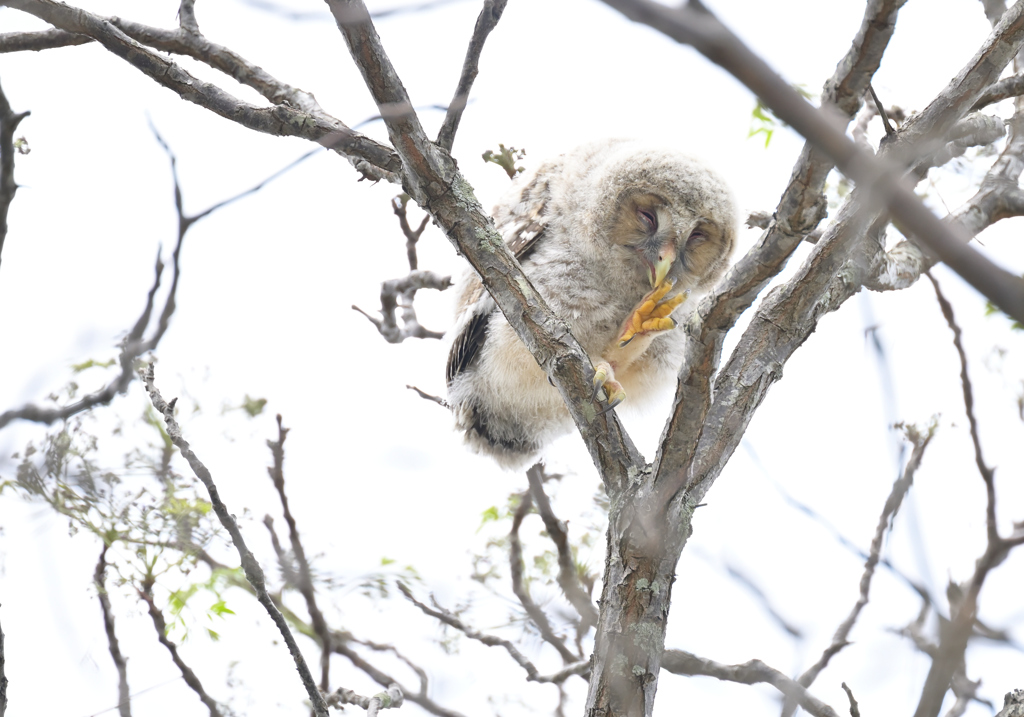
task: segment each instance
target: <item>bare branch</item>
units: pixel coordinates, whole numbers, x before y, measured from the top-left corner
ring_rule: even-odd
[[[633,19],[650,25],[680,42],[693,46],[749,86],[774,113],[832,157],[839,169],[862,187],[869,188],[871,202],[884,202],[897,220],[908,228],[916,240],[933,252],[977,290],[1014,318],[1024,322],[1024,282],[967,245],[968,238],[956,229],[939,221],[901,180],[901,174],[892,163],[892,150],[881,152],[878,158],[871,157],[846,136],[832,121],[806,101],[711,14],[688,7],[670,8],[650,0],[603,0]],[[1024,7],[1019,3],[1006,12],[992,35],[973,60],[972,72],[962,73],[949,87],[960,96],[960,107],[944,105],[942,112],[922,113],[910,119],[899,131],[905,145],[912,145],[917,152],[944,135],[1018,51],[1024,36]]]
[[[727,665],[703,658],[681,650],[670,649],[664,652],[661,664],[662,669],[681,675],[693,676],[697,675],[713,677],[720,680],[748,684],[767,683],[777,688],[784,696],[795,699],[808,713],[817,717],[839,717],[835,710],[811,695],[805,688],[782,673],[755,659],[739,665]]]
[[[10,206],[19,187],[14,178],[14,159],[15,153],[14,134],[19,124],[30,112],[15,113],[1,87],[0,90],[0,262],[2,262],[2,252],[8,229],[7,219]]]
[[[151,361],[140,373],[155,409],[164,417],[168,436],[187,461],[195,474],[207,488],[214,511],[231,536],[247,579],[255,590],[258,601],[263,605],[280,632],[292,656],[317,717],[328,717],[328,709],[323,697],[317,688],[307,665],[284,618],[267,591],[265,577],[258,562],[249,550],[235,520],[221,499],[211,473],[192,451],[188,442],[184,439],[174,416],[174,400],[169,404],[165,402],[154,384],[154,365]]]
[[[405,191],[430,213],[452,243],[468,259],[512,327],[559,390],[611,495],[617,495],[644,462],[613,412],[599,413],[591,400],[593,370],[587,355],[528,281],[449,155],[427,139],[407,94],[379,40],[362,0],[328,0],[329,6],[398,149],[405,172]]]
[[[326,698],[328,705],[341,709],[345,704],[355,704],[366,710],[368,717],[376,717],[381,709],[396,708],[401,707],[404,701],[403,693],[397,683],[392,683],[386,692],[381,692],[371,697],[360,696],[350,689],[340,688]]]
[[[94,582],[101,608],[106,636],[110,653],[118,673],[119,680],[118,691],[118,702],[117,706],[120,717],[131,717],[130,699],[131,695],[127,679],[127,667],[126,660],[121,653],[115,630],[114,616],[105,584],[105,579],[107,563],[106,556],[108,545],[104,543],[94,574]]]
[[[966,354],[962,342],[962,333],[955,319],[951,305],[943,294],[936,279],[929,272],[927,275],[934,288],[940,308],[953,334],[953,341],[960,363],[960,376],[965,410],[968,420],[977,468],[986,486],[987,499],[986,520],[988,542],[994,542],[999,540],[995,511],[994,470],[987,466],[983,458],[977,422],[974,412],[973,390],[968,371]]]
[[[461,713],[444,707],[433,701],[424,694],[416,694],[389,675],[368,662],[346,644],[347,634],[336,632],[332,640],[332,648],[336,654],[340,654],[348,658],[355,667],[361,670],[377,683],[385,687],[397,684],[405,696],[405,699],[416,704],[437,717],[464,717]]]
[[[464,623],[458,616],[439,606],[434,609],[417,600],[405,584],[398,582],[398,587],[405,597],[423,612],[445,624],[458,630],[470,638],[488,646],[496,646],[504,648],[516,663],[526,671],[528,681],[560,683],[572,675],[582,675],[589,666],[589,661],[574,659],[562,670],[550,676],[542,676],[530,660],[523,655],[513,643],[502,638],[482,633]]]
[[[841,685],[844,690],[847,694],[850,704],[850,711],[851,717],[860,717],[859,707],[851,689],[850,689],[844,681]]]
[[[484,0],[483,6],[477,20],[468,48],[455,94],[450,104],[436,141],[436,145],[450,153],[462,114],[468,102],[470,91],[478,73],[479,60],[486,39],[499,21],[507,3],[507,0]]]
[[[325,692],[330,689],[329,675],[331,648],[331,631],[323,614],[317,605],[310,566],[299,535],[296,521],[291,512],[285,490],[283,469],[284,453],[283,445],[290,429],[283,427],[281,414],[277,414],[276,418],[278,429],[278,441],[266,441],[273,455],[273,466],[267,469],[280,499],[283,514],[289,529],[289,538],[297,570],[297,587],[305,600],[313,628],[321,644],[321,677],[320,688]]]
[[[0,717],[4,717],[8,702],[7,695],[8,679],[5,672],[5,661],[4,634],[0,626]]]
[[[240,79],[272,99],[273,107],[259,107],[239,100],[215,85],[200,80],[160,54],[145,47],[108,19],[50,0],[3,0],[2,4],[25,11],[65,31],[87,35],[158,83],[174,91],[182,98],[250,129],[277,136],[296,136],[316,142],[347,157],[365,177],[398,182],[402,163],[392,150],[352,130],[339,120],[309,106],[309,96],[275,80],[255,66],[222,47],[210,45],[218,54],[206,56],[200,51],[197,58],[230,74],[237,72]],[[191,34],[165,31],[125,22],[125,27],[160,46],[167,39],[175,50],[191,55],[193,50],[186,41]]]
[[[444,333],[430,330],[419,324],[415,311],[414,302],[416,292],[421,289],[432,289],[443,291],[451,286],[451,276],[443,277],[431,271],[417,270],[402,278],[382,282],[380,296],[382,317],[377,319],[353,304],[352,309],[360,313],[376,326],[381,335],[390,343],[400,343],[408,338],[435,339],[443,338]],[[396,315],[398,308],[402,309],[402,327],[399,328]]]
[[[1003,100],[1020,96],[1024,93],[1024,74],[1016,74],[998,81],[991,85],[979,98],[972,107],[972,111],[976,111],[995,103]]]
[[[406,385],[406,388],[414,391],[423,399],[434,402],[443,407],[447,407],[447,402],[443,399],[437,396],[425,392],[415,386],[410,385]]]
[[[581,659],[580,655],[573,654],[566,646],[563,639],[555,634],[545,613],[532,599],[523,577],[523,565],[522,546],[519,536],[519,528],[532,507],[533,500],[531,491],[527,491],[521,495],[521,500],[513,516],[512,528],[509,535],[510,549],[509,558],[511,579],[513,592],[538,630],[542,638],[557,650],[567,665]]]
[[[148,611],[153,622],[159,642],[167,649],[174,663],[178,668],[186,684],[193,690],[209,711],[211,717],[222,717],[219,704],[205,691],[201,682],[190,667],[182,660],[176,646],[167,636],[167,626],[161,611],[157,608],[152,594],[153,580],[152,576],[148,576],[143,583],[138,593],[148,606]]]
[[[4,33],[0,33],[0,54],[5,53],[25,51],[38,51],[62,47],[80,45],[93,42],[93,39],[87,36],[63,31],[59,29],[54,28],[46,31]]]
[[[585,634],[588,629],[597,624],[598,612],[589,595],[580,582],[564,525],[554,514],[549,500],[543,488],[543,483],[546,476],[543,464],[537,463],[527,471],[532,499],[557,550],[559,567],[558,582],[566,597],[583,619],[579,629],[581,634]]]
[[[805,687],[810,687],[832,658],[849,644],[849,636],[862,610],[868,603],[871,583],[875,569],[878,564],[885,534],[890,529],[903,500],[913,483],[913,479],[934,432],[934,424],[923,433],[912,426],[905,426],[907,438],[913,443],[914,448],[902,474],[894,483],[879,518],[860,582],[858,599],[850,613],[837,629],[830,644],[818,660],[799,677],[798,682]],[[793,715],[796,703],[788,700],[783,710],[783,715]],[[851,695],[851,706],[856,704]]]
[[[1020,689],[1016,689],[1004,695],[1004,704],[1003,708],[995,717],[1024,717],[1024,690]]]

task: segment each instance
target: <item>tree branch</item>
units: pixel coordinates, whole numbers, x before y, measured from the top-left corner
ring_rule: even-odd
[[[15,153],[14,134],[19,124],[30,112],[15,113],[1,87],[0,90],[0,265],[2,265],[2,252],[8,229],[7,219],[10,206],[19,187],[14,178],[14,159]]]
[[[90,37],[64,31],[56,28],[50,30],[30,32],[0,33],[0,54],[5,53],[25,51],[34,51],[86,44],[94,41]]]
[[[477,20],[468,48],[455,94],[450,104],[436,141],[437,146],[450,153],[462,114],[468,102],[470,91],[478,73],[479,60],[486,38],[498,23],[508,0],[484,0],[483,6]]]
[[[672,649],[664,652],[661,665],[663,669],[675,674],[691,676],[699,675],[713,677],[720,680],[748,684],[767,683],[777,688],[785,697],[795,699],[808,713],[817,717],[839,717],[835,710],[811,695],[804,687],[784,674],[755,659],[739,665],[727,665],[693,655],[685,651]]]
[[[868,602],[871,583],[875,569],[879,562],[884,536],[891,527],[904,498],[912,485],[914,476],[921,463],[925,451],[934,433],[934,424],[924,434],[912,426],[905,426],[906,434],[914,448],[901,476],[895,481],[881,513],[865,564],[859,587],[860,591],[858,599],[850,613],[837,629],[830,644],[824,651],[818,661],[804,672],[797,680],[804,688],[810,687],[832,658],[849,644],[849,636],[862,610]],[[795,713],[796,701],[787,700],[782,714],[787,716]],[[856,704],[850,694],[851,703]]]
[[[229,71],[238,71],[244,80],[259,91],[282,100],[271,107],[259,107],[239,100],[215,85],[196,78],[178,65],[134,40],[110,20],[51,0],[1,0],[0,4],[25,11],[65,31],[89,36],[158,83],[170,89],[183,98],[247,128],[277,136],[295,136],[316,142],[345,156],[366,177],[398,182],[402,163],[391,149],[352,130],[340,121],[321,111],[303,109],[302,105],[308,103],[298,91],[274,80],[257,67],[219,46],[209,45],[216,50],[225,52],[214,55],[200,54],[199,59],[215,67],[221,64]],[[156,43],[161,43],[168,32],[126,22],[125,26]],[[187,45],[173,45],[183,52],[192,52]],[[189,33],[173,33],[177,41]]]
[[[138,592],[139,596],[146,602],[159,641],[168,651],[174,663],[181,673],[184,680],[208,709],[211,717],[222,717],[219,704],[205,691],[201,682],[190,667],[182,660],[175,644],[167,638],[167,626],[161,611],[157,608],[152,594],[153,580],[152,576],[148,576],[143,583],[141,588]]]
[[[573,654],[566,646],[563,639],[555,634],[545,613],[532,599],[523,577],[523,565],[522,546],[519,536],[519,530],[524,519],[531,509],[533,501],[530,490],[521,495],[521,501],[514,514],[512,526],[509,536],[510,548],[509,556],[512,590],[544,640],[553,646],[559,653],[565,663],[569,664],[580,660],[581,656]]]
[[[187,461],[195,474],[206,487],[215,512],[228,532],[237,551],[247,579],[255,590],[258,601],[263,605],[280,632],[291,654],[317,717],[328,717],[328,709],[323,697],[317,688],[307,665],[284,618],[267,591],[265,577],[258,562],[249,550],[234,518],[229,512],[221,499],[211,473],[192,451],[188,442],[184,439],[174,416],[174,400],[169,404],[165,402],[154,384],[154,365],[151,361],[140,373],[155,409],[164,417],[168,436]]]
[[[323,614],[317,605],[310,566],[299,535],[296,521],[291,512],[285,490],[283,469],[284,453],[283,445],[290,429],[283,427],[281,414],[277,414],[276,418],[278,429],[278,441],[266,441],[273,455],[273,466],[267,468],[280,500],[283,514],[289,530],[289,538],[295,563],[297,567],[297,588],[305,600],[313,628],[321,644],[321,677],[320,688],[326,693],[330,688],[329,675],[331,648],[331,631]]]
[[[417,600],[406,585],[399,581],[398,587],[405,597],[423,612],[443,623],[460,631],[468,637],[485,645],[502,647],[512,658],[519,665],[527,672],[527,681],[538,682],[559,682],[563,681],[573,674],[580,674],[581,664],[585,666],[590,664],[586,661],[581,661],[577,658],[570,660],[567,667],[555,675],[546,677],[542,676],[530,660],[522,654],[514,644],[505,639],[483,633],[465,624],[460,618],[443,608],[434,609]]]
[[[710,13],[688,7],[670,8],[650,0],[603,0],[630,18],[648,24],[682,43],[689,44],[748,86],[774,113],[832,157],[839,169],[868,192],[868,204],[884,202],[892,213],[923,244],[975,288],[1011,316],[1024,322],[1024,282],[967,245],[969,237],[938,220],[903,182],[889,151],[873,158],[854,143],[821,112],[817,111]],[[959,96],[958,104],[942,106],[942,112],[914,116],[900,130],[905,150],[909,144],[919,154],[937,140],[941,140],[1017,52],[1024,37],[1024,5],[1018,3],[1008,10],[967,71],[955,78],[945,94]]]
[[[558,582],[566,597],[583,619],[579,628],[580,634],[585,634],[589,628],[597,624],[598,612],[589,595],[580,582],[564,525],[554,514],[549,500],[543,488],[545,473],[543,465],[538,463],[527,470],[527,475],[533,502],[557,551],[559,567]]]
[[[644,462],[613,412],[599,413],[591,399],[593,369],[584,351],[528,281],[449,155],[428,141],[405,90],[380,43],[362,0],[327,0],[333,14],[385,122],[405,169],[404,190],[429,212],[456,248],[468,259],[512,327],[559,390],[611,495],[617,495]]]
[[[350,689],[340,688],[326,698],[329,705],[341,709],[346,704],[355,704],[365,709],[368,717],[376,717],[381,709],[396,708],[401,707],[404,701],[404,696],[398,684],[394,683],[389,686],[387,691],[379,693],[371,697],[360,696]]]
[[[114,617],[108,593],[105,586],[106,556],[108,546],[105,542],[94,573],[94,582],[101,608],[109,650],[119,676],[118,696],[118,702],[117,706],[120,717],[131,717],[130,699],[131,695],[127,679],[127,667],[126,660],[122,655],[115,631]]]

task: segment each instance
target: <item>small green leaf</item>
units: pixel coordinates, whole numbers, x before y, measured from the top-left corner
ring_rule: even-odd
[[[390,565],[396,562],[396,560],[394,559],[389,558],[385,557],[383,557],[382,556],[380,565],[385,566]]]
[[[268,400],[264,398],[259,398],[255,399],[246,394],[241,408],[247,412],[251,418],[261,414]]]

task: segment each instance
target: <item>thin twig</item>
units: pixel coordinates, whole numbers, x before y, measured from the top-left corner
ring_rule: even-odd
[[[4,717],[8,702],[7,695],[8,679],[5,672],[5,657],[4,634],[1,626],[0,628],[0,717]]]
[[[152,576],[148,576],[144,581],[138,593],[147,605],[159,641],[169,652],[173,662],[179,669],[186,684],[193,690],[208,709],[211,717],[222,717],[219,704],[205,691],[201,682],[194,672],[182,659],[175,644],[167,636],[167,626],[161,611],[156,607],[152,592],[153,582]]]
[[[328,709],[323,697],[317,688],[303,656],[286,621],[268,593],[264,574],[258,562],[248,549],[235,519],[230,513],[221,499],[217,487],[209,470],[198,458],[184,438],[174,416],[174,399],[169,405],[162,397],[154,384],[154,363],[150,362],[140,373],[155,409],[164,417],[168,436],[187,461],[195,474],[207,488],[215,513],[229,533],[238,554],[247,579],[255,590],[257,598],[271,617],[281,634],[292,656],[317,717],[328,717]]]
[[[674,650],[665,650],[662,661],[662,669],[681,675],[699,675],[713,677],[720,680],[748,684],[765,683],[773,685],[785,696],[795,699],[803,709],[816,717],[839,717],[835,710],[811,695],[804,687],[784,674],[758,660],[752,660],[739,665],[727,665],[693,655],[686,651]]]
[[[527,472],[531,495],[544,524],[549,536],[556,547],[559,566],[558,582],[566,597],[582,618],[579,630],[581,635],[598,622],[598,612],[590,597],[581,584],[564,525],[554,514],[549,500],[543,488],[543,483],[547,476],[542,464],[536,463]]]
[[[886,135],[889,136],[895,134],[895,130],[890,122],[884,106],[878,97],[874,89],[872,84],[868,83],[868,89],[874,103],[877,111],[882,120]]]
[[[447,152],[451,151],[463,112],[467,104],[471,88],[477,76],[480,57],[486,38],[498,23],[508,0],[484,0],[482,9],[477,19],[465,58],[455,94],[450,104],[435,143]]]
[[[841,685],[844,690],[847,694],[850,704],[850,711],[851,717],[860,717],[860,714],[858,704],[851,690],[844,681]]]
[[[415,598],[408,586],[399,582],[398,587],[405,597],[423,612],[445,624],[458,630],[470,638],[488,646],[495,646],[504,648],[516,663],[526,671],[528,681],[537,682],[561,682],[573,675],[580,675],[589,663],[578,658],[570,661],[566,668],[550,676],[543,676],[528,658],[522,654],[516,646],[506,639],[483,633],[468,625],[457,616],[442,607],[432,608]]]
[[[871,584],[875,569],[879,562],[884,536],[891,527],[902,502],[913,483],[914,476],[921,463],[925,451],[934,433],[934,425],[922,432],[911,426],[905,427],[907,437],[914,445],[912,453],[901,475],[894,483],[879,518],[859,586],[859,597],[850,613],[837,629],[830,643],[816,663],[806,670],[797,680],[803,687],[810,687],[832,658],[849,644],[849,636],[861,612],[868,602]],[[796,707],[795,703],[787,701],[782,714],[792,715]]]
[[[571,652],[560,637],[555,634],[545,613],[533,600],[524,579],[523,572],[524,565],[521,541],[519,537],[520,526],[533,505],[532,491],[527,491],[521,495],[520,503],[513,516],[512,527],[509,534],[510,550],[509,556],[512,587],[513,592],[538,630],[542,638],[557,650],[566,664],[578,661],[581,657]]]
[[[278,441],[266,441],[273,455],[273,466],[267,468],[280,500],[283,514],[289,529],[289,538],[295,563],[297,568],[298,589],[304,598],[313,628],[321,644],[321,679],[320,688],[325,692],[329,690],[329,675],[331,648],[331,632],[326,620],[316,601],[311,569],[298,532],[297,523],[290,510],[288,499],[285,491],[283,466],[284,456],[283,446],[289,430],[282,425],[282,418],[279,413],[276,417],[278,432]]]
[[[395,215],[399,218],[400,226],[407,241],[406,248],[410,271],[418,270],[418,260],[416,246],[430,218],[429,214],[425,214],[418,228],[414,231],[408,223],[407,206],[410,197],[404,193],[392,199],[392,205]]]
[[[971,439],[973,444],[976,466],[986,486],[987,498],[986,523],[989,542],[999,539],[995,513],[994,470],[985,463],[982,453],[977,421],[974,411],[973,391],[968,371],[966,354],[962,342],[962,333],[956,321],[951,304],[945,297],[935,277],[929,272],[927,276],[933,285],[939,305],[945,319],[953,334],[953,342],[959,358],[961,383],[965,410],[968,419]]]
[[[107,568],[106,554],[109,547],[105,542],[94,572],[94,582],[101,608],[106,636],[110,653],[118,673],[119,680],[118,691],[118,709],[120,717],[131,717],[130,699],[131,695],[127,679],[127,667],[126,660],[121,653],[115,630],[114,616],[105,584],[106,566]]]

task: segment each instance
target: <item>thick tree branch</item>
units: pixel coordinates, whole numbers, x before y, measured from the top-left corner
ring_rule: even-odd
[[[588,358],[562,321],[555,316],[524,275],[521,268],[500,237],[450,156],[427,139],[399,78],[384,51],[362,0],[328,0],[329,6],[385,122],[405,169],[405,191],[431,214],[456,248],[467,257],[508,321],[562,395],[611,496],[619,494],[644,462],[613,412],[599,413],[591,398],[593,370]]]
[[[105,543],[103,548],[94,573],[94,582],[101,608],[106,636],[110,653],[118,673],[119,680],[118,691],[118,702],[117,706],[120,717],[131,717],[131,710],[130,701],[131,695],[127,679],[127,661],[121,653],[115,630],[114,616],[105,584],[106,569],[107,565],[106,558],[108,547]]]
[[[187,461],[195,474],[206,487],[215,512],[223,525],[227,530],[238,553],[247,579],[255,590],[258,601],[263,605],[280,632],[291,654],[317,717],[328,717],[328,709],[323,697],[317,688],[307,665],[284,618],[267,591],[264,573],[258,562],[248,549],[235,519],[230,513],[221,499],[211,473],[192,451],[188,442],[184,439],[174,416],[174,399],[168,405],[154,385],[154,363],[149,363],[140,373],[154,407],[164,418],[168,436]]]
[[[463,112],[468,102],[470,91],[477,76],[480,56],[487,37],[497,24],[507,4],[507,0],[484,0],[483,6],[477,20],[469,45],[455,94],[450,104],[436,141],[437,146],[446,151],[451,151]]]
[[[784,674],[755,659],[739,665],[727,665],[693,655],[685,651],[672,649],[664,652],[661,667],[675,674],[691,676],[699,675],[713,677],[720,680],[748,684],[767,683],[777,688],[783,695],[796,701],[810,714],[816,717],[839,717],[835,710],[808,693],[804,687]]]
[[[691,7],[671,8],[650,0],[603,0],[633,19],[650,25],[678,41],[695,47],[754,91],[773,112],[834,159],[837,167],[867,191],[868,204],[885,203],[894,216],[923,244],[975,288],[1011,316],[1024,322],[1024,282],[967,245],[969,237],[937,219],[903,182],[891,150],[873,158],[854,143],[826,115],[816,110],[711,14]],[[901,128],[902,150],[916,154],[932,152],[931,146],[943,138],[1019,50],[1024,34],[1024,6],[1019,2],[1004,14],[994,32],[973,60],[940,97],[943,111],[916,115]]]

